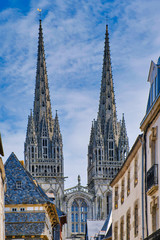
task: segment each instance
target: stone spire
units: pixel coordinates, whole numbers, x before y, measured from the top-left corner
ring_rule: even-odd
[[[43,37],[41,21],[40,19],[39,26],[39,32],[38,51],[37,63],[36,82],[35,94],[34,105],[34,116],[36,133],[39,135],[40,133],[40,128],[42,119],[45,118],[45,122],[46,122],[50,139],[52,139],[51,138],[53,134],[53,122],[51,108],[50,96],[49,92],[48,81],[46,65],[44,47]]]
[[[105,43],[104,50],[103,64],[101,84],[100,94],[99,107],[97,119],[92,126],[91,131],[90,140],[88,148],[88,184],[89,190],[94,191],[96,194],[100,186],[99,179],[101,179],[101,189],[105,184],[107,185],[114,178],[121,166],[128,151],[128,146],[127,135],[123,118],[122,123],[118,122],[117,119],[115,99],[114,88],[113,83],[110,52],[109,42],[108,25],[106,25]],[[119,153],[124,152],[124,156],[123,159],[119,157]],[[120,133],[126,136],[123,138],[119,139]]]
[[[113,118],[114,130],[116,134],[117,128],[117,123],[116,108],[114,92],[113,80],[112,75],[111,60],[110,53],[109,40],[108,25],[106,25],[106,31],[105,40],[104,53],[103,64],[102,75],[101,86],[100,95],[99,108],[98,117],[100,118],[101,124],[102,133],[104,136],[104,131],[105,125],[111,116],[112,114]]]
[[[37,67],[36,78],[35,91],[34,106],[33,117],[32,115],[32,111],[28,119],[28,123],[27,130],[24,153],[25,157],[25,167],[37,181],[39,184],[47,194],[54,193],[55,199],[59,207],[59,201],[63,200],[64,188],[64,166],[63,151],[62,136],[60,132],[60,128],[58,119],[58,115],[56,112],[55,120],[52,118],[50,96],[49,92],[47,72],[46,65],[44,47],[41,21],[40,19],[39,26],[39,35],[38,46]]]
[[[89,145],[92,145],[93,144],[94,132],[94,122],[92,120],[92,123],[90,135],[90,140]]]
[[[62,136],[60,130],[59,122],[58,118],[58,114],[56,110],[56,114],[54,124],[54,128],[52,140],[52,151],[54,160],[57,164],[57,168],[58,172],[57,171],[58,176],[59,176],[63,177],[64,175],[64,168],[63,164],[64,166],[63,159],[63,147]]]
[[[58,143],[62,143],[62,136],[60,131],[60,127],[59,123],[57,110],[56,109],[56,114],[54,122],[54,127],[53,136],[53,140],[54,142],[60,144]]]
[[[124,117],[124,113],[122,116],[121,126],[119,140],[118,149],[119,147],[119,160],[123,162],[124,162],[125,159],[128,154],[129,150],[129,142],[127,134],[126,126]]]
[[[35,130],[35,126],[33,117],[32,113],[32,109],[28,118],[28,123],[27,128],[26,139],[24,145],[25,164],[26,169],[29,171],[31,171],[31,166],[30,161],[36,161],[37,159],[38,146],[37,145],[37,136]]]
[[[29,144],[37,144],[37,138],[35,130],[35,126],[33,117],[32,112],[32,111],[31,109],[30,115],[28,117],[27,134],[26,132],[26,143]]]

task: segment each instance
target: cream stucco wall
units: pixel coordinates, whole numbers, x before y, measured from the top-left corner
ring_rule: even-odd
[[[138,142],[131,151],[133,151],[132,152],[123,166],[115,179],[113,186],[112,197],[113,201],[112,202],[112,235],[112,239],[115,240],[120,240],[120,229],[121,219],[123,219],[124,223],[124,232],[122,240],[123,239],[127,239],[126,236],[126,230],[127,226],[126,223],[126,219],[128,211],[130,211],[130,240],[134,239],[135,240],[140,240],[142,237],[142,216],[141,212],[142,206],[142,198],[141,191],[142,187],[141,183],[142,175],[142,148],[141,144],[138,140]],[[138,205],[138,232],[137,236],[135,236],[134,227],[134,210],[136,202]],[[135,171],[135,161],[137,158],[138,168],[138,180],[136,184],[135,183]],[[118,187],[118,206],[116,210],[115,208],[115,188]],[[127,194],[127,187],[128,171],[130,171],[130,192],[131,193]],[[124,201],[125,202],[121,203],[121,197],[122,181],[124,178]],[[115,239],[114,230],[115,226],[119,227],[118,228],[118,239],[116,237]]]
[[[152,167],[151,154],[150,136],[152,135],[152,130],[153,128],[156,129],[155,151],[155,164],[158,164],[158,183],[160,183],[160,142],[160,114],[157,115],[157,116],[151,124],[148,130],[147,129],[146,140],[146,154],[147,172]],[[158,230],[160,227],[160,210],[159,205],[160,193],[160,189],[158,185],[158,189],[152,194],[147,194],[147,205],[148,227],[148,235],[150,235],[154,232],[152,226],[152,205],[155,204],[155,200],[157,204],[157,218],[156,222],[157,222],[156,226],[156,230]]]

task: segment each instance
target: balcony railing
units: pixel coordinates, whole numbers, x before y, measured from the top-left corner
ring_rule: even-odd
[[[158,164],[155,164],[148,170],[147,175],[147,193],[150,195],[158,189]]]
[[[146,238],[144,239],[147,240],[159,240],[160,238],[160,229],[158,229],[158,230],[150,235]]]

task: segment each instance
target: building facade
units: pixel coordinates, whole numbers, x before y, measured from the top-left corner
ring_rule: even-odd
[[[153,240],[160,239],[160,210],[159,206],[160,192],[159,186],[160,180],[160,149],[159,145],[160,139],[160,59],[159,57],[157,64],[152,61],[151,62],[148,78],[148,82],[150,83],[150,88],[148,100],[146,113],[141,123],[140,127],[144,134],[143,149],[144,147],[144,157],[145,179],[146,179],[145,184],[145,209],[142,211],[145,211],[145,216],[144,220],[145,230],[144,234],[145,240]]]
[[[122,167],[116,176],[111,182],[112,192],[112,199],[113,197],[112,206],[112,240],[138,240],[142,239],[142,180],[142,168],[144,172],[144,170],[142,167],[142,136],[138,136],[136,141],[129,153],[127,158]]]
[[[52,116],[47,73],[41,20],[40,19],[39,30],[38,53],[34,103],[34,109],[30,114],[28,118],[28,123],[24,150],[25,158],[25,167],[37,181],[48,196],[54,198],[56,206],[64,211],[67,215],[67,226],[65,226],[65,233],[66,239],[71,239],[75,238],[80,239],[84,239],[86,219],[92,219],[105,220],[109,214],[112,206],[112,196],[109,184],[120,168],[129,150],[128,140],[124,118],[123,114],[122,121],[118,121],[116,111],[115,97],[113,84],[109,43],[108,26],[106,26],[106,31],[103,66],[98,117],[93,121],[91,131],[90,140],[88,148],[88,183],[87,187],[81,186],[79,175],[78,180],[78,184],[72,188],[64,190],[64,169],[63,150],[62,135],[61,135],[57,111],[54,120]]]
[[[5,172],[3,162],[1,156],[0,158],[0,239],[3,240],[5,239],[5,222],[4,205],[4,194],[6,189],[4,188],[6,188],[5,181]],[[1,134],[0,137],[0,155],[3,156],[4,156],[3,148],[1,138]]]
[[[13,152],[5,163],[5,169],[7,181],[7,190],[5,194],[5,231],[6,239],[25,239],[23,240],[32,239],[39,240],[44,239],[49,240],[53,240],[54,228],[59,224],[59,220],[56,208],[52,201],[46,195],[29,173],[29,172],[25,170],[21,162],[17,158]]]
[[[116,177],[112,180],[111,185],[113,189],[112,195],[113,199],[112,206],[113,215],[112,224],[113,239],[119,240],[125,239],[130,240],[134,239],[151,240],[160,240],[160,210],[159,206],[160,192],[159,188],[160,178],[159,174],[160,170],[159,157],[160,159],[160,149],[159,145],[160,139],[160,66],[160,59],[159,57],[157,64],[152,61],[151,62],[148,78],[148,82],[150,83],[150,87],[147,106],[146,113],[140,125],[140,129],[144,133],[138,137],[127,158]],[[137,176],[137,179],[134,177]]]

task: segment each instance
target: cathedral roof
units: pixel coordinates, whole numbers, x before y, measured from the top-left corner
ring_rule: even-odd
[[[28,171],[26,171],[14,153],[12,153],[7,160],[5,164],[5,170],[7,181],[7,190],[5,194],[5,204],[36,204],[53,203],[47,196],[43,191],[39,185],[37,184]]]

